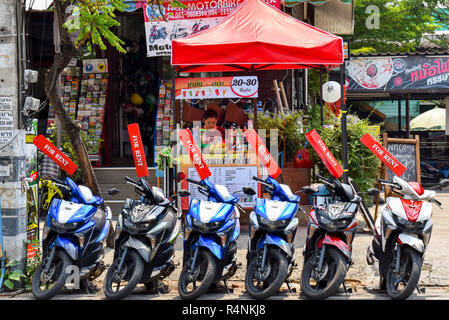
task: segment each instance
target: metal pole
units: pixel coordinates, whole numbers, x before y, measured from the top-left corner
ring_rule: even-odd
[[[410,94],[407,98],[406,103],[406,135],[406,139],[409,139],[410,133],[410,115],[409,104]]]
[[[341,115],[342,137],[342,142],[343,172],[343,179],[344,183],[348,183],[348,164],[347,143],[346,116],[347,114],[344,96],[345,76],[345,62],[340,67],[340,74],[341,96]]]
[[[321,126],[325,125],[324,124],[324,120],[323,99],[323,91],[322,86],[323,84],[322,79],[322,75],[323,71],[320,67],[319,71],[320,85],[320,112]]]

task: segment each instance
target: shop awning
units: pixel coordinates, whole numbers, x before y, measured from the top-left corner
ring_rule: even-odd
[[[343,64],[343,42],[342,38],[309,25],[290,16],[260,0],[246,0],[231,14],[219,24],[192,36],[172,41],[172,64],[178,71],[193,72],[238,71],[280,69],[294,69],[328,67]]]

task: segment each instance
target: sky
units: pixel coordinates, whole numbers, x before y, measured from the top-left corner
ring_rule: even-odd
[[[44,10],[51,4],[52,0],[25,0],[25,4],[26,10],[34,9],[35,10]],[[32,8],[30,8],[30,5],[32,5]]]

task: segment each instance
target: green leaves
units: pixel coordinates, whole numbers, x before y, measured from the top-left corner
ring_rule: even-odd
[[[105,41],[122,53],[126,53],[126,50],[121,46],[125,43],[115,35],[112,29],[121,25],[116,19],[115,10],[122,12],[128,6],[122,2],[125,0],[78,0],[72,2],[76,6],[72,13],[71,18],[62,25],[70,32],[68,33],[79,32],[75,42],[76,48],[87,47],[88,51],[92,51],[92,45],[98,45],[102,51],[107,49]],[[63,0],[55,0],[60,2]]]
[[[380,137],[372,133],[370,124],[367,119],[360,119],[352,115],[347,115],[347,136],[348,158],[348,175],[353,179],[362,191],[366,191],[373,186],[378,176],[380,168],[380,160],[365,146],[359,140],[365,133],[370,132],[375,139],[380,141]],[[342,164],[342,140],[341,119],[334,115],[326,106],[324,107],[325,115],[324,128],[320,124],[320,105],[315,105],[310,112],[311,127],[306,130],[316,129],[319,134],[339,163]],[[321,174],[326,176],[329,172],[313,148],[309,145],[308,149],[311,154],[313,160],[318,167]],[[362,195],[367,204],[371,204],[371,199],[365,195]]]
[[[20,263],[19,262],[15,260],[14,260],[7,262],[5,266],[6,270],[5,275],[5,280],[3,283],[4,286],[11,290],[13,289],[15,284],[14,281],[20,281],[21,278],[27,278],[27,277],[23,272],[23,271],[19,269],[11,270],[11,268],[16,266]]]
[[[425,34],[434,34],[436,30],[442,27],[447,18],[441,19],[442,9],[449,7],[447,1],[433,0],[356,0],[354,7],[354,15],[355,19],[354,34],[351,44],[351,52],[356,53],[395,52],[400,52],[415,51],[420,45]],[[375,6],[379,13],[379,23],[378,27],[372,27],[369,22],[375,13],[366,9],[370,6]],[[437,41],[433,42],[438,45]]]

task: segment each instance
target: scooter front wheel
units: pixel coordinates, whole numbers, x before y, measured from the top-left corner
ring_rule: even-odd
[[[196,299],[202,295],[208,290],[214,279],[217,267],[215,259],[210,251],[206,249],[201,249],[200,248],[193,271],[191,266],[193,258],[189,259],[185,264],[181,272],[178,283],[178,291],[182,299],[188,300],[192,300]],[[201,282],[198,286],[197,282]]]
[[[312,253],[306,261],[305,261],[301,276],[301,290],[308,298],[316,300],[325,299],[334,294],[335,294],[338,289],[343,282],[346,275],[346,260],[342,253],[337,249],[333,247],[327,247],[324,257],[323,265],[321,270],[317,270],[319,253]]]
[[[248,266],[245,278],[245,288],[250,296],[256,299],[265,299],[275,294],[280,288],[287,277],[288,269],[288,262],[286,256],[276,248],[268,248],[265,265],[263,270],[260,270],[260,259],[257,255],[251,260]]]
[[[47,259],[40,263],[35,272],[32,281],[32,293],[35,298],[39,300],[49,300],[62,290],[69,275],[68,267],[72,265],[72,261],[66,252],[61,249],[56,249],[54,256],[52,260],[48,272],[44,271]]]
[[[413,249],[409,247],[403,247],[401,254],[399,272],[395,272],[395,258],[392,262],[386,276],[386,282],[387,292],[390,297],[395,300],[403,300],[408,298],[413,292],[419,281],[422,264],[422,257]]]
[[[131,294],[141,279],[144,267],[143,259],[140,256],[134,249],[129,249],[126,255],[119,255],[117,259],[114,260],[106,275],[103,289],[106,297],[112,300],[120,300]],[[124,259],[123,263],[120,262]]]

